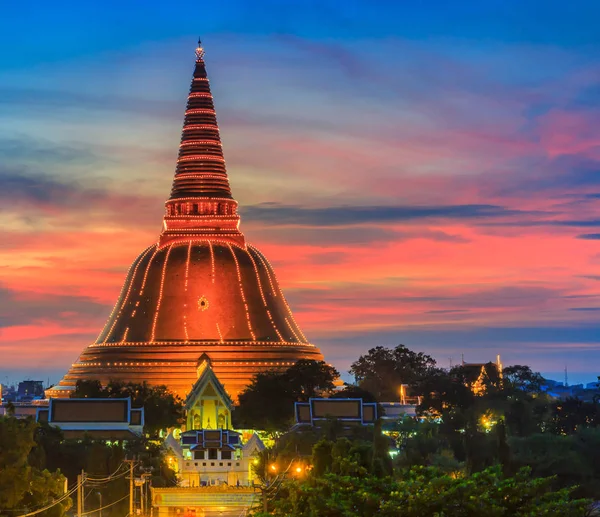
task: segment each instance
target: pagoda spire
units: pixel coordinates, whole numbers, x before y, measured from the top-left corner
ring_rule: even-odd
[[[237,202],[232,198],[212,95],[204,61],[205,52],[199,39],[195,54],[195,67],[187,102],[177,163],[170,196],[166,203],[166,212],[159,244],[174,240],[188,240],[192,237],[213,240],[225,240],[244,245],[244,238],[239,229],[239,217],[237,213]]]

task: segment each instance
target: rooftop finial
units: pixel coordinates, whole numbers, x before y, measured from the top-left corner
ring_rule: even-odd
[[[201,43],[201,39],[199,37],[198,41],[198,45],[195,51],[195,53],[197,61],[202,61],[205,53]]]

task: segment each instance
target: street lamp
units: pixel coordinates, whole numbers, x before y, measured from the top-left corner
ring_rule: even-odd
[[[96,493],[99,499],[99,511],[98,509],[99,514],[98,517],[102,517],[102,493],[98,491]]]

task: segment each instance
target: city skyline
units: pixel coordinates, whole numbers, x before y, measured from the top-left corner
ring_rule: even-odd
[[[269,256],[300,326],[341,373],[371,346],[400,344],[433,355],[439,363],[492,360],[500,353],[505,364],[527,364],[544,373],[561,372],[567,363],[571,379],[596,380],[592,364],[599,359],[600,269],[600,144],[595,127],[600,120],[597,53],[599,44],[590,13],[547,9],[543,20],[535,20],[526,6],[511,12],[479,6],[464,27],[457,9],[451,25],[432,14],[418,31],[409,23],[425,15],[412,5],[397,26],[362,2],[342,15],[330,3],[303,9],[262,2],[253,12],[242,1],[222,10],[203,8],[201,21],[165,16],[156,2],[140,13],[124,9],[110,13],[116,20],[85,6],[61,10],[42,5],[30,16],[48,19],[25,31],[24,12],[8,10],[13,26],[0,37],[12,50],[0,67],[0,149],[0,193],[3,205],[3,246],[0,250],[0,352],[3,358],[0,375],[61,376],[86,345],[96,338],[109,315],[130,263],[142,248],[155,241],[174,170],[188,80],[190,52],[199,32],[203,38],[232,190],[240,203],[243,233]],[[94,16],[99,22],[93,27],[81,28]]]

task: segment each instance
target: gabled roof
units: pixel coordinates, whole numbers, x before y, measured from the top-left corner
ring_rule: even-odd
[[[233,403],[225,389],[212,369],[210,358],[205,354],[203,354],[199,359],[197,368],[199,376],[185,399],[185,409],[187,410],[191,409],[193,402],[204,392],[207,387],[211,386],[219,397],[220,397],[231,410]]]
[[[264,444],[258,435],[255,432],[248,441],[244,444],[242,449],[244,457],[250,456],[258,452],[262,452],[266,448]]]

